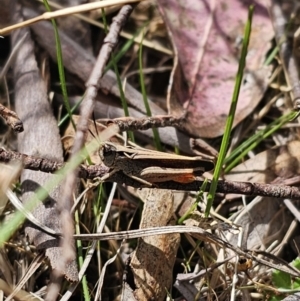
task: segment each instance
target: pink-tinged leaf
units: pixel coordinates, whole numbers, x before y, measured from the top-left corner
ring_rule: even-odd
[[[271,69],[263,66],[266,53],[270,48],[270,42],[274,34],[268,12],[263,0],[252,1],[248,0],[243,1],[235,0],[228,1],[212,0],[188,0],[184,1],[172,0],[159,0],[158,4],[166,23],[178,55],[179,63],[187,88],[183,88],[182,81],[175,77],[177,85],[174,89],[177,100],[182,108],[187,109],[187,119],[186,130],[195,135],[212,138],[223,134],[234,87],[245,24],[247,20],[249,4],[255,4],[250,43],[248,50],[247,63],[244,80],[241,90],[234,125],[236,125],[246,117],[253,110],[260,100],[267,86],[267,81]],[[170,103],[169,106],[172,113],[179,115],[178,104]],[[177,76],[181,72],[176,72]]]

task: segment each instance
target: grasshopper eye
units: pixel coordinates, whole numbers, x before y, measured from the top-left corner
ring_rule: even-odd
[[[114,146],[107,144],[103,144],[101,148],[100,149],[99,154],[102,161],[107,167],[109,167],[113,166],[115,161],[116,155],[116,150]]]

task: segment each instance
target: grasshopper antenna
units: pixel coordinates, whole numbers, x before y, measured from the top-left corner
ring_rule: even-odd
[[[99,135],[98,128],[97,128],[95,116],[94,112],[93,110],[92,117],[93,122],[96,135],[95,136],[94,131],[93,133],[89,127],[88,130],[89,132],[98,142],[100,146],[101,142],[99,139]]]

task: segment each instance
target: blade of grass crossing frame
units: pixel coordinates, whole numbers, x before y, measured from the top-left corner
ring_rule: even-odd
[[[114,54],[112,51],[111,56],[111,61],[116,75],[118,87],[120,92],[120,96],[122,105],[124,111],[124,115],[127,117],[129,116],[129,112],[125,96],[121,80],[119,72],[117,66]],[[102,18],[104,26],[104,30],[106,34],[108,33],[108,29],[107,24],[106,17],[104,9],[101,9],[102,13]],[[133,132],[129,131],[128,131],[129,138],[130,138],[133,143],[134,141],[134,137]]]
[[[191,214],[195,211],[197,207],[199,202],[203,200],[203,194],[206,189],[207,184],[208,182],[207,178],[205,178],[198,193],[197,197],[195,201],[191,206],[186,213],[184,213],[182,217],[178,219],[177,223],[178,225],[182,225],[185,220],[189,218]]]
[[[62,55],[60,40],[56,23],[54,19],[51,19],[51,20],[54,30],[56,45],[57,60],[59,75],[60,81],[63,97],[63,101],[69,117],[74,128],[76,131],[76,126],[72,118],[72,114],[70,106],[68,99],[64,70],[63,60]],[[48,12],[51,12],[51,10],[47,0],[43,0],[45,6]]]
[[[227,173],[240,162],[247,153],[253,149],[262,141],[271,135],[285,124],[297,117],[297,112],[292,111],[285,115],[277,119],[270,124],[264,129],[251,136],[248,140],[245,141],[234,150],[224,161],[224,163],[226,166],[224,171]]]
[[[72,113],[79,107],[83,100],[83,96],[71,109],[71,113]],[[69,117],[68,113],[67,115],[66,115],[62,118],[61,119],[58,123],[58,127],[62,126],[65,121],[67,121],[67,120]]]
[[[143,34],[140,45],[139,50],[139,66],[140,80],[141,90],[146,111],[147,116],[152,116],[151,109],[149,105],[148,99],[147,97],[145,85],[143,72],[142,55],[142,43],[144,36],[144,34]],[[162,151],[162,147],[161,144],[158,130],[155,128],[152,129],[155,144],[158,151]]]
[[[95,152],[99,147],[98,140],[94,139],[87,144],[85,148],[80,151],[75,157],[71,159],[69,163],[59,170],[60,171],[55,172],[55,176],[50,179],[44,186],[37,189],[32,197],[28,201],[24,206],[27,211],[31,211],[35,209],[41,201],[45,200],[48,196],[48,191],[52,191],[55,187],[61,183],[69,173],[73,171],[87,158],[87,154]],[[4,243],[13,235],[20,225],[24,222],[26,218],[21,211],[16,211],[8,221],[0,223],[0,248],[3,247]]]
[[[87,275],[84,275],[81,282],[82,286],[83,294],[83,299],[86,301],[91,301],[88,287],[88,282],[86,276]],[[76,242],[78,253],[78,260],[79,268],[81,269],[83,265],[84,260],[83,249],[82,241],[80,240],[76,241]],[[77,209],[75,212],[74,218],[75,222],[75,230],[76,234],[80,234],[80,222],[79,213]]]
[[[243,71],[245,67],[246,58],[249,41],[250,37],[252,20],[254,6],[250,5],[249,9],[247,22],[245,27],[243,43],[241,54],[241,59],[240,57],[238,71],[236,76],[235,85],[230,108],[229,115],[226,121],[225,132],[223,136],[219,155],[211,183],[210,190],[207,197],[207,204],[205,212],[205,216],[208,217],[214,198],[217,186],[218,181],[229,144],[231,131],[235,114],[238,98],[243,77]]]

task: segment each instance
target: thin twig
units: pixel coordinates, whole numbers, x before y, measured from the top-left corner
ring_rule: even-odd
[[[21,162],[24,168],[37,171],[41,171],[47,173],[54,173],[59,170],[63,168],[66,164],[45,158],[39,158],[16,152],[10,151],[5,150],[4,148],[0,148],[0,161],[6,163],[13,161]],[[89,165],[91,166],[83,165],[78,166],[78,175],[80,178],[91,179],[104,176],[105,174],[109,172],[109,168],[104,165]]]
[[[16,132],[23,132],[24,130],[22,121],[20,119],[15,112],[7,108],[1,104],[0,105],[0,114],[6,121],[9,126]]]
[[[113,233],[101,233],[73,235],[75,239],[91,241],[96,240],[113,240],[130,239],[143,237],[148,236],[164,234],[179,233],[187,233],[200,240],[201,241],[211,242],[212,243],[234,251],[235,254],[242,256],[246,258],[254,260],[263,265],[286,272],[296,277],[299,277],[300,273],[296,268],[280,260],[280,264],[278,258],[268,253],[248,250],[244,251],[241,249],[229,243],[217,236],[199,227],[189,226],[164,226],[160,227],[157,227],[126,231],[121,231]],[[268,261],[256,255],[260,254],[268,258],[270,260]],[[273,262],[270,261],[271,258]]]
[[[43,20],[48,20],[64,16],[73,15],[73,14],[82,13],[93,10],[107,7],[111,6],[137,2],[142,1],[140,0],[108,0],[110,1],[101,2],[85,3],[87,4],[78,5],[74,7],[70,7],[59,10],[52,12],[46,12],[39,16],[7,27],[0,29],[0,35],[6,35],[12,31],[32,24]]]
[[[296,199],[300,197],[300,188],[292,186],[268,184],[244,182],[228,181],[218,181],[217,192],[224,193],[231,193],[255,196],[266,196],[280,198],[287,198]],[[24,168],[34,170],[39,170],[45,172],[49,172],[53,173],[62,168],[65,164],[43,158],[38,158],[11,151],[7,151],[0,147],[0,161],[7,163],[11,161],[17,161],[22,163]],[[95,165],[87,166],[83,164],[79,166],[78,172],[78,176],[82,178],[89,179],[101,178],[110,172],[109,168],[104,165]],[[199,180],[189,183],[181,183],[170,181],[153,184],[153,187],[164,189],[169,189],[185,191],[198,191],[204,181]],[[120,171],[114,174],[105,181],[110,182],[115,182],[138,188],[147,187],[139,182],[127,176]],[[209,190],[209,185],[205,188]]]
[[[87,87],[84,99],[80,109],[80,118],[78,124],[70,159],[71,160],[76,156],[81,149],[84,143],[84,139],[88,130],[88,122],[93,111],[101,77],[103,76],[104,69],[112,51],[116,45],[118,41],[119,34],[123,25],[124,25],[133,8],[131,5],[124,5],[121,9],[116,17],[114,18],[108,34],[104,41],[104,44],[100,51],[95,65],[89,79],[86,84]],[[73,222],[71,215],[71,210],[73,203],[73,192],[75,189],[78,171],[76,170],[67,176],[65,183],[65,189],[62,197],[63,203],[61,203],[59,207],[61,216],[61,220],[64,220],[62,232],[63,232],[64,239],[62,242],[62,246],[65,250],[66,257],[65,260],[66,262],[75,257],[75,253],[71,243],[72,239],[72,235],[74,231]]]
[[[168,126],[176,127],[180,127],[180,126],[184,120],[180,117],[178,118],[171,115],[161,115],[157,116],[154,116],[142,118],[126,117],[117,118],[111,119],[104,119],[98,120],[102,123],[106,123],[107,125],[114,124],[118,125],[119,128],[121,132],[126,131],[131,131],[146,130],[151,128],[170,127]]]
[[[292,186],[277,185],[257,183],[231,181],[233,182],[225,181],[218,181],[217,188],[216,192],[221,193],[225,193],[242,194],[252,196],[266,196],[278,198],[285,198],[296,199],[300,197],[300,188]],[[180,183],[172,181],[161,182],[159,183],[154,183],[153,187],[161,189],[167,189],[183,191],[198,191],[204,182],[200,180],[197,180],[190,183]],[[137,188],[148,187],[144,185],[141,185],[141,183],[127,176],[120,172],[117,172],[110,177],[107,181],[116,182]],[[205,190],[209,190],[210,184],[209,182]]]
[[[58,170],[63,167],[64,164],[60,162],[46,159],[44,158],[39,158],[17,152],[6,150],[4,148],[0,148],[0,161],[6,163],[13,161],[22,162],[23,167],[26,169],[35,170],[39,170],[44,172],[48,172],[52,173]]]

